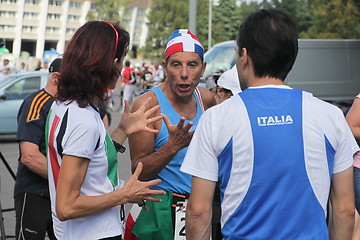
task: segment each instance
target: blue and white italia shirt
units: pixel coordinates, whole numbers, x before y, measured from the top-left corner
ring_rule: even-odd
[[[222,215],[221,222],[224,239],[272,239],[313,240],[328,239],[328,231],[326,223],[326,210],[332,175],[345,170],[352,166],[354,153],[359,149],[340,109],[322,101],[305,92],[282,85],[269,85],[259,87],[249,88],[221,104],[214,107],[205,112],[199,123],[188,150],[181,170],[194,176],[220,183]]]

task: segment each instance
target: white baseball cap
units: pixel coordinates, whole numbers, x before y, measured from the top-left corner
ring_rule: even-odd
[[[232,94],[235,95],[242,91],[240,87],[240,85],[237,71],[236,67],[233,67],[233,68],[224,72],[219,78],[217,84],[219,86],[226,89],[231,90]]]

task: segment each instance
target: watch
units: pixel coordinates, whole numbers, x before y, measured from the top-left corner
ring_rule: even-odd
[[[124,153],[126,149],[124,146],[117,142],[113,140],[112,139],[115,148],[117,152]]]

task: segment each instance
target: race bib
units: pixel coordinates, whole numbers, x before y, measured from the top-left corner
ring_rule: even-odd
[[[177,202],[175,210],[175,227],[174,240],[186,240],[185,227],[185,217],[187,200],[183,201],[181,201]]]

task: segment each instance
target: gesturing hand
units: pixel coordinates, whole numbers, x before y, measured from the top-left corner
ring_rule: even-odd
[[[158,133],[158,130],[152,129],[147,126],[147,125],[151,123],[159,120],[163,118],[162,115],[160,115],[150,118],[150,116],[160,109],[160,105],[157,105],[153,107],[146,111],[145,112],[146,108],[151,101],[151,97],[148,97],[142,104],[137,111],[133,112],[132,114],[130,111],[130,105],[128,101],[126,100],[124,101],[125,107],[119,125],[120,128],[123,129],[127,136],[135,132],[144,131],[152,133]]]
[[[143,206],[147,211],[147,209],[145,205],[143,205],[145,200],[155,202],[159,202],[162,200],[160,199],[155,197],[149,196],[152,195],[165,195],[165,192],[160,190],[151,190],[150,187],[154,186],[160,183],[162,181],[159,179],[157,179],[146,182],[139,181],[138,178],[142,170],[143,166],[144,165],[140,162],[139,162],[133,174],[126,183],[124,187],[124,189],[129,198],[129,203],[136,203]]]
[[[189,145],[191,140],[194,133],[194,131],[189,131],[192,126],[193,126],[193,122],[188,122],[184,127],[185,118],[181,117],[177,125],[173,125],[169,119],[165,114],[161,114],[163,117],[169,133],[168,143],[177,148],[179,150],[178,151],[188,146]]]

